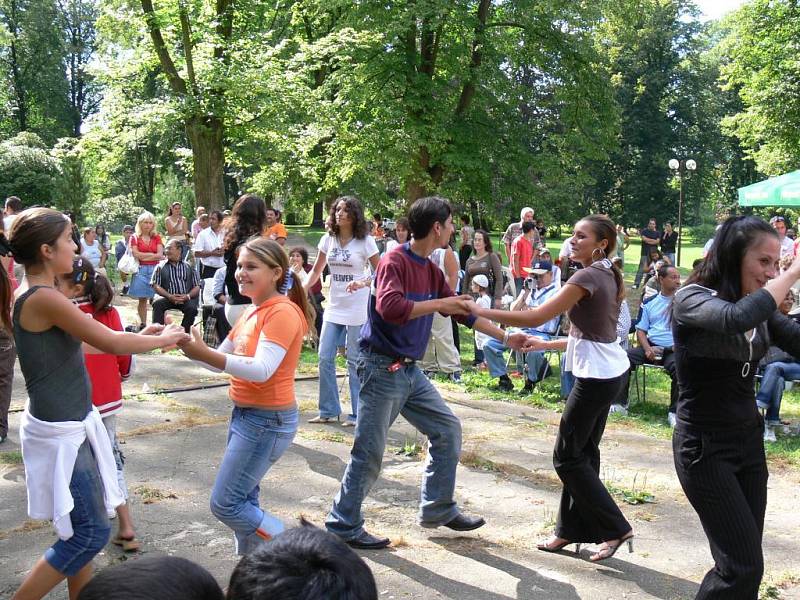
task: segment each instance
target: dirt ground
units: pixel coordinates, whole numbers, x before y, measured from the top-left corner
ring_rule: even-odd
[[[624,551],[602,564],[589,563],[587,550],[552,555],[537,551],[534,545],[552,529],[561,489],[550,460],[559,416],[556,412],[482,399],[470,393],[444,392],[464,427],[463,457],[458,469],[456,497],[466,512],[486,516],[487,526],[467,534],[419,528],[415,523],[423,458],[414,446],[425,442],[401,417],[391,430],[381,475],[364,506],[368,530],[393,538],[392,549],[360,552],[376,576],[381,599],[441,598],[485,600],[543,598],[561,599],[692,598],[712,559],[699,521],[683,495],[674,472],[670,441],[648,436],[611,422],[602,444],[604,480],[620,490],[653,494],[653,502],[633,505],[618,501],[636,531],[634,554]],[[175,353],[140,356],[136,373],[125,386],[126,399],[118,428],[123,434],[131,509],[143,547],[138,556],[154,553],[181,555],[206,566],[224,587],[235,563],[232,534],[209,513],[209,492],[224,449],[230,404],[225,386],[159,395],[143,391],[224,383],[225,379],[199,368]],[[321,526],[335,494],[349,456],[353,429],[306,424],[317,408],[317,380],[298,380],[296,388],[303,416],[295,443],[262,482],[261,504],[290,524],[302,515]],[[25,400],[24,382],[17,371],[11,417],[12,433],[0,452],[0,598],[8,598],[43,551],[55,540],[51,525],[27,520],[24,472],[18,453],[19,410]],[[800,484],[799,471],[772,469],[764,541],[768,584],[776,586],[769,597],[800,598]],[[110,544],[95,562],[98,569],[130,558]],[[64,584],[49,597],[67,598]],[[131,311],[130,301],[123,301],[124,311]]]

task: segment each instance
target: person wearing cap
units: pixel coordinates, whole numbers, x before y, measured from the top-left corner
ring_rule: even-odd
[[[522,227],[524,222],[534,223],[534,209],[529,207],[524,207],[520,213],[520,222],[511,223],[506,230],[501,240],[505,246],[506,255],[511,261],[512,245],[513,241],[518,237],[522,235]],[[537,230],[535,237],[534,244],[536,248],[541,244]]]
[[[479,274],[472,278],[470,292],[477,296],[476,303],[483,308],[492,308],[493,304],[492,297],[489,293],[489,280],[487,276],[483,274]],[[486,343],[493,338],[477,330],[475,330],[474,334],[476,354],[480,353],[481,360],[477,362],[475,367],[483,363],[483,349]]]
[[[118,264],[127,251],[129,241],[134,229],[132,225],[126,225],[123,226],[122,232],[123,238],[117,241],[114,248],[115,255],[117,264]],[[127,283],[128,278],[128,274],[120,271],[119,273],[123,286],[121,293],[123,295],[127,294],[129,287]]]
[[[781,248],[780,253],[781,259],[785,256],[794,254],[794,242],[786,235],[787,229],[784,217],[777,215],[771,218],[769,222],[778,234]]]
[[[533,276],[526,280],[517,299],[511,306],[511,311],[521,311],[539,306],[555,295],[558,291],[553,280],[552,262],[547,261],[538,261],[524,270]],[[491,377],[498,377],[497,388],[502,391],[511,391],[515,388],[508,375],[503,354],[507,347],[497,340],[491,339],[483,346],[484,354]],[[527,378],[520,395],[531,394],[536,383],[546,376],[547,362],[542,351],[532,351],[524,354],[527,370]],[[557,334],[561,316],[557,316],[534,328],[523,328],[523,332],[544,340],[549,340]]]
[[[538,253],[537,260],[545,262],[550,262],[552,265],[551,272],[552,270],[552,281],[558,290],[562,286],[561,273],[561,269],[552,259],[550,250],[546,247],[542,247]]]

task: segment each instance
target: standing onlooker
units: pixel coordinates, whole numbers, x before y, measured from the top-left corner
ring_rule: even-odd
[[[200,221],[201,216],[208,213],[207,212],[204,206],[198,206],[195,211],[195,218],[191,225],[191,234],[194,241],[196,241],[201,229],[202,229]]]
[[[401,217],[396,220],[394,234],[395,238],[387,240],[386,245],[386,254],[398,246],[405,244],[409,240],[410,236],[409,223],[407,217]]]
[[[781,259],[785,256],[794,254],[794,242],[786,236],[787,229],[784,217],[776,215],[771,218],[769,222],[772,227],[774,228],[778,235],[781,247],[780,254]]]
[[[88,352],[84,348],[84,360],[91,383],[92,403],[97,408],[109,438],[115,460],[118,485],[126,502],[115,509],[119,518],[117,535],[112,540],[114,544],[122,547],[124,551],[137,551],[140,545],[136,538],[127,501],[129,496],[123,471],[124,457],[121,451],[117,434],[117,415],[122,407],[122,381],[131,376],[132,356],[93,352]],[[91,263],[78,258],[73,261],[73,271],[63,276],[59,281],[59,289],[68,298],[74,301],[82,311],[111,330],[122,332],[123,327],[119,312],[111,305],[114,293],[110,282],[107,278],[95,271]]]
[[[288,235],[286,228],[279,220],[280,213],[277,209],[270,207],[266,207],[266,228],[263,234],[267,238],[278,242],[281,246],[285,245]]]
[[[520,222],[515,222],[510,224],[501,239],[505,247],[506,252],[506,256],[510,262],[510,260],[512,251],[511,246],[514,240],[522,234],[522,224],[525,222],[534,222],[534,209],[529,207],[524,207],[520,213]],[[538,241],[538,232],[536,232],[536,236],[535,246],[538,247],[540,245]]]
[[[182,206],[180,202],[173,202],[170,206],[168,214],[165,218],[165,222],[167,242],[175,240],[180,245],[181,254],[180,259],[185,261],[189,248],[189,244],[187,240],[187,235],[189,232],[189,226],[188,221],[182,213]]]
[[[225,279],[225,317],[231,327],[235,325],[239,317],[251,302],[250,298],[240,293],[240,288],[235,276],[239,249],[249,238],[263,234],[267,220],[266,206],[262,198],[254,194],[243,194],[235,203],[230,218],[224,221],[225,237],[223,258],[226,266]]]
[[[523,282],[527,274],[523,269],[530,268],[536,253],[534,243],[536,232],[534,223],[529,221],[525,221],[522,226],[522,235],[515,238],[511,245],[510,264],[515,286],[515,290],[518,294],[522,289]]]
[[[293,272],[304,287],[306,282],[313,267],[309,262],[308,252],[304,247],[300,246],[291,249],[289,256],[289,264]],[[314,325],[318,340],[321,335],[322,329],[324,311],[322,303],[325,299],[322,293],[322,283],[318,280],[314,285],[309,288],[308,293],[309,302],[314,310]]]
[[[426,351],[420,363],[420,368],[429,376],[438,373],[443,373],[452,381],[457,382],[461,380],[462,367],[459,353],[454,339],[452,318],[448,315],[434,313]],[[444,248],[437,248],[430,254],[429,258],[443,273],[447,282],[451,289],[455,290],[458,282],[459,269],[458,260],[453,250],[449,246]]]
[[[500,308],[503,289],[503,275],[501,262],[499,256],[493,250],[491,240],[487,232],[482,229],[476,229],[473,238],[473,254],[468,258],[465,269],[465,275],[462,288],[466,294],[471,288],[471,279],[480,274],[485,275],[488,280],[489,295],[493,297],[493,308]]]
[[[756,599],[764,569],[762,542],[767,496],[768,472],[763,443],[764,422],[757,409],[754,388],[756,366],[771,344],[800,357],[800,326],[776,309],[800,275],[800,260],[778,276],[775,267],[782,251],[779,233],[759,218],[744,215],[728,218],[717,233],[711,251],[675,295],[671,308],[678,383],[677,423],[673,433],[674,464],[682,488],[697,514],[709,541],[715,564],[704,576],[696,599]]]
[[[537,232],[539,236],[539,240],[542,245],[546,244],[547,233],[548,233],[544,223],[543,219],[540,218],[535,220],[536,228]]]
[[[571,325],[568,339],[547,341],[529,336],[525,350],[566,350],[565,368],[575,376],[575,383],[564,407],[553,454],[554,467],[564,486],[554,536],[537,546],[541,551],[556,552],[573,543],[601,543],[599,549],[589,557],[593,562],[608,559],[626,542],[632,552],[633,530],[599,477],[600,465],[599,445],[604,431],[610,405],[620,396],[628,377],[629,363],[627,355],[618,342],[616,331],[621,301],[625,295],[622,274],[606,256],[615,254],[616,232],[614,222],[602,215],[589,215],[575,224],[572,240],[572,258],[582,263],[584,268],[576,272],[557,294],[540,306],[524,311],[475,310],[476,314],[512,326],[538,326],[567,311]]]
[[[23,204],[19,197],[15,196],[9,196],[5,201],[3,223],[4,229],[7,235],[10,235],[11,228],[17,216],[23,210]]]
[[[81,239],[81,249],[80,254],[87,258],[91,263],[94,268],[104,272],[107,258],[107,254],[106,250],[97,237],[96,230],[91,227],[85,227],[83,231],[83,236]]]
[[[647,227],[640,231],[641,241],[640,261],[632,288],[637,289],[644,274],[646,273],[649,262],[650,253],[653,248],[657,250],[661,239],[661,233],[657,229],[656,218],[649,219]]]
[[[195,239],[193,250],[194,250],[194,256],[201,261],[200,278],[205,279],[213,278],[217,270],[225,266],[224,257],[224,249],[225,233],[222,227],[223,216],[219,210],[214,210],[208,215],[209,227],[200,230]]]
[[[342,196],[332,204],[327,222],[328,233],[323,235],[318,245],[318,252],[314,267],[305,286],[306,292],[317,283],[324,267],[328,266],[331,272],[330,295],[325,311],[319,346],[319,415],[308,422],[315,423],[338,421],[341,410],[335,368],[337,348],[342,335],[346,335],[346,351],[351,407],[351,413],[344,424],[355,425],[360,387],[356,366],[360,330],[367,317],[367,306],[370,294],[369,285],[373,278],[365,272],[367,268],[376,269],[379,259],[379,253],[374,238],[368,234],[368,225],[359,200],[353,196]]]
[[[661,253],[669,260],[669,264],[677,267],[676,258],[676,247],[678,239],[678,232],[674,231],[671,221],[664,224],[664,230],[661,236],[660,246],[661,248]]]
[[[302,286],[289,284],[290,274],[287,255],[281,246],[274,241],[260,237],[247,241],[241,248],[239,257],[241,289],[253,302],[235,325],[231,333],[215,351],[205,345],[197,330],[193,330],[193,341],[180,346],[186,356],[212,369],[231,374],[229,396],[234,405],[230,422],[226,448],[212,489],[210,502],[212,514],[234,531],[237,555],[249,554],[286,529],[282,521],[259,506],[260,481],[290,446],[298,428],[299,411],[296,400],[294,380],[303,340],[310,326],[307,298]],[[288,297],[281,292],[288,287]]]
[[[8,414],[11,400],[16,352],[13,340],[13,329],[9,312],[12,301],[12,295],[17,286],[15,282],[12,282],[13,270],[11,266],[10,250],[4,236],[0,234],[0,278],[0,444],[6,440],[8,433]]]
[[[461,270],[465,270],[467,261],[473,252],[473,248],[472,244],[474,236],[475,230],[470,224],[470,217],[466,214],[462,214],[460,218],[461,222],[459,256],[459,264]]]
[[[621,224],[617,224],[617,244],[616,255],[621,261],[620,269],[624,269],[624,252],[630,244],[630,239],[625,229]]]
[[[137,312],[140,319],[140,328],[144,328],[147,322],[147,302],[152,299],[155,293],[151,285],[151,278],[156,265],[163,259],[164,248],[161,238],[157,232],[155,218],[152,213],[145,211],[137,219],[134,235],[130,237],[129,244],[133,255],[139,262],[139,267],[137,273],[133,274],[131,284],[128,290],[129,297],[138,298]]]
[[[117,266],[128,250],[128,246],[130,238],[133,232],[133,227],[130,225],[124,225],[122,231],[123,238],[117,241],[114,247],[115,255]],[[123,272],[118,270],[123,285],[121,293],[123,295],[127,294],[129,287],[127,283],[128,277],[128,273]]]

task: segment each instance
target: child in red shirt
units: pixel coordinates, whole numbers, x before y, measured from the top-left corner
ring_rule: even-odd
[[[127,503],[128,493],[123,471],[124,457],[121,452],[116,431],[116,416],[122,406],[122,381],[130,376],[133,364],[132,355],[118,355],[84,352],[85,365],[92,384],[92,403],[98,408],[110,439],[117,467],[117,479],[126,502],[115,509],[119,518],[118,534],[111,541],[126,551],[137,551],[140,545],[136,537]],[[60,291],[75,302],[82,311],[112,330],[124,331],[119,313],[111,304],[114,292],[108,279],[96,271],[89,261],[82,258],[76,258],[73,263],[73,271],[59,282]]]

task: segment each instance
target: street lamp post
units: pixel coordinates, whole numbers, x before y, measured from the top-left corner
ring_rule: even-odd
[[[677,262],[676,266],[680,265],[681,259],[682,229],[683,186],[683,177],[685,171],[695,171],[697,167],[696,162],[692,159],[685,159],[681,160],[675,159],[671,159],[668,164],[669,168],[677,173],[679,178],[679,188],[678,229]]]

